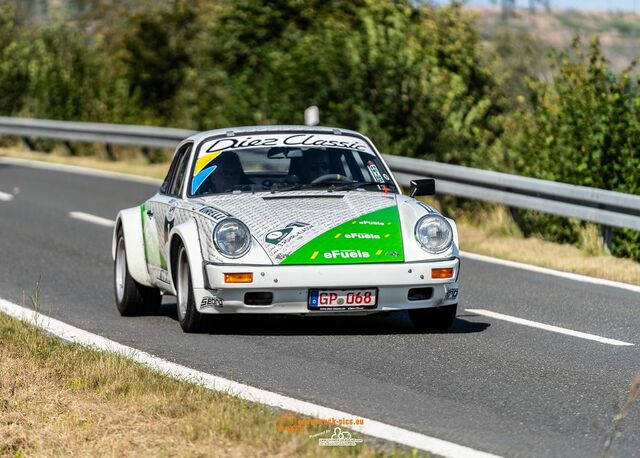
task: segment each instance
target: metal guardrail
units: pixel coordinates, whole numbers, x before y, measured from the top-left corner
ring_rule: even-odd
[[[178,142],[195,133],[195,131],[182,129],[132,125],[97,123],[78,122],[47,120],[24,118],[0,117],[0,135],[17,136],[25,139],[34,138],[44,138],[65,141],[85,142],[136,146],[152,148],[174,148]]]
[[[395,156],[384,156],[399,181],[407,183],[413,179],[429,176],[437,179],[437,191],[443,193],[473,199],[499,203],[512,207],[534,210],[554,215],[573,218],[596,223],[606,227],[619,227],[640,230],[640,196],[544,180],[417,159]]]
[[[437,190],[442,193],[472,199],[500,203],[511,207],[534,210],[550,214],[578,219],[600,224],[605,228],[622,227],[640,231],[640,196],[508,174],[405,157],[385,155],[385,159],[401,184],[408,186],[410,179],[432,177],[437,179]],[[4,117],[0,117],[0,135],[17,136],[28,142],[30,138],[42,138],[55,139],[67,142],[86,142],[135,146],[146,148],[174,148],[179,141],[196,132],[191,130],[145,126],[60,121]],[[610,231],[604,230],[603,234],[606,242]]]

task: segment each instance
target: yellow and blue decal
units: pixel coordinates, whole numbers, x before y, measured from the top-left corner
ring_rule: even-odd
[[[211,163],[223,152],[219,151],[216,151],[211,153],[203,155],[197,159],[193,174],[191,189],[191,194],[195,194],[204,181],[217,169],[217,165]]]

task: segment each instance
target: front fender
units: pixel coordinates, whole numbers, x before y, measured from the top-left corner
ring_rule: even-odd
[[[194,289],[199,288],[205,288],[203,265],[203,259],[199,237],[197,224],[194,219],[190,219],[173,228],[169,235],[170,244],[168,265],[169,273],[169,277],[171,281],[171,286],[174,292],[176,291],[174,281],[174,277],[173,273],[175,258],[177,251],[174,244],[178,242],[182,243],[186,250],[188,258],[191,275],[192,286]]]
[[[115,260],[117,241],[117,235],[119,230],[123,231],[125,245],[127,265],[130,274],[135,281],[146,286],[154,286],[149,275],[146,260],[144,245],[144,240],[140,207],[134,207],[120,211],[116,219],[115,228],[113,233],[112,248],[112,258]]]
[[[420,245],[416,240],[414,232],[417,221],[422,217],[430,213],[432,213],[442,216],[439,212],[421,202],[406,196],[399,196],[397,200],[403,235],[405,258],[405,262],[433,261],[457,257],[459,257],[457,227],[454,221],[448,218],[444,218],[450,223],[453,233],[453,242],[451,248],[445,252],[438,254],[432,254],[422,249]]]

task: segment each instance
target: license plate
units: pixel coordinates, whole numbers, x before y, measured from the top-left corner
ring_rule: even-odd
[[[358,310],[375,308],[377,304],[377,296],[378,292],[377,288],[370,288],[366,289],[310,289],[308,299],[308,310]]]

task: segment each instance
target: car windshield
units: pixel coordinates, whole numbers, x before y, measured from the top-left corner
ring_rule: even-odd
[[[333,135],[287,134],[261,135],[216,139],[205,142],[200,148],[192,169],[189,193],[190,197],[233,192],[274,192],[303,189],[350,190],[357,189],[385,192],[397,192],[389,173],[379,159],[362,140],[352,137]]]

